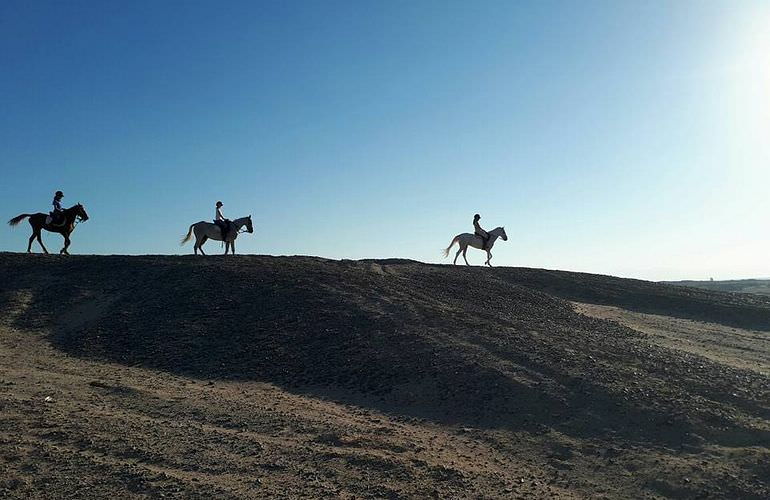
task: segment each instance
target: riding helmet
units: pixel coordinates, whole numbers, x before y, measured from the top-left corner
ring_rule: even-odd
[[[55,196],[58,197],[62,197],[64,196],[62,191],[56,191]]]
[[[217,201],[216,204],[217,207],[219,207],[223,206],[223,203],[221,201]]]
[[[480,219],[480,215],[479,214],[475,214],[474,216],[474,220],[476,220]]]

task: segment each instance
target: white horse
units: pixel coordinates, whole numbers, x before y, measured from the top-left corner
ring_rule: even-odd
[[[186,235],[181,241],[180,245],[183,245],[190,240],[193,232],[196,240],[194,246],[194,251],[196,255],[200,249],[201,255],[205,255],[202,249],[202,245],[209,239],[218,241],[222,241],[222,232],[220,227],[213,223],[204,221],[200,221],[191,225]],[[242,227],[245,226],[248,233],[253,233],[253,229],[251,215],[233,220],[225,242],[225,250],[224,254],[227,255],[228,249],[232,249],[232,254],[235,254],[235,240],[240,232]]]
[[[455,256],[453,264],[455,264],[461,252],[467,265],[471,265],[467,262],[466,253],[469,246],[482,250],[483,240],[479,235],[468,233],[463,233],[454,237],[451,243],[444,251],[444,258],[448,257],[450,250],[455,243],[459,243],[459,248]],[[486,265],[492,267],[490,261],[492,257],[491,249],[498,238],[502,238],[503,242],[508,240],[504,227],[498,227],[493,230],[488,231],[489,237],[486,250],[487,256]]]

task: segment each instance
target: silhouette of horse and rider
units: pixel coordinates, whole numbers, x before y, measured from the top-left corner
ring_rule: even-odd
[[[68,249],[71,243],[70,236],[79,222],[87,221],[89,217],[83,205],[79,203],[67,209],[62,207],[63,191],[56,191],[52,202],[53,210],[47,214],[41,212],[32,214],[27,213],[21,214],[9,220],[9,225],[15,227],[25,219],[29,219],[32,230],[28,245],[27,252],[31,254],[33,241],[36,239],[45,253],[49,253],[42,240],[41,234],[43,229],[47,231],[61,234],[64,238],[65,244],[59,253],[69,255]],[[195,253],[199,251],[204,254],[202,246],[208,239],[212,239],[225,242],[225,255],[230,251],[235,254],[235,240],[245,225],[245,232],[253,233],[253,228],[251,216],[239,218],[231,221],[223,216],[222,209],[223,203],[219,200],[216,204],[215,220],[213,224],[204,221],[191,225],[186,237],[182,240],[182,244],[188,242],[194,230],[196,236]]]
[[[71,243],[70,236],[79,222],[87,221],[89,217],[81,203],[68,208],[63,208],[61,202],[64,196],[63,191],[56,191],[52,202],[53,210],[49,213],[21,214],[8,221],[11,226],[15,226],[28,217],[33,232],[29,239],[27,253],[31,252],[32,243],[36,239],[45,253],[49,253],[41,240],[41,230],[62,234],[65,244],[59,253],[69,255],[68,249]],[[242,232],[254,233],[251,216],[242,217],[231,221],[224,216],[222,209],[223,205],[222,201],[217,201],[215,207],[215,216],[212,223],[203,221],[192,224],[179,244],[184,245],[195,235],[194,253],[205,255],[202,246],[209,239],[225,242],[225,256],[230,252],[235,255],[235,239]],[[475,213],[473,220],[474,233],[463,233],[456,235],[443,253],[446,258],[454,244],[458,243],[459,247],[452,264],[456,264],[461,252],[467,265],[469,265],[466,255],[468,247],[479,248],[487,253],[485,264],[491,267],[491,250],[498,238],[507,241],[507,236],[503,227],[498,227],[491,231],[484,230],[479,223],[481,216]]]
[[[52,202],[53,206],[53,210],[48,214],[43,213],[27,214],[21,214],[8,221],[11,226],[16,226],[25,219],[28,218],[33,231],[30,237],[27,252],[30,253],[33,242],[36,238],[45,253],[49,253],[48,252],[42,241],[41,232],[44,229],[48,231],[61,234],[64,238],[64,246],[59,253],[69,255],[68,248],[71,245],[70,236],[79,222],[83,221],[87,221],[89,217],[82,204],[79,203],[69,208],[62,208],[61,201],[64,195],[61,191],[57,191]]]
[[[205,255],[202,246],[209,239],[225,242],[225,256],[229,250],[235,255],[235,241],[245,225],[245,232],[253,233],[253,228],[251,215],[233,220],[232,221],[224,217],[222,210],[223,204],[221,201],[217,201],[215,207],[215,217],[212,223],[202,221],[192,224],[180,244],[183,245],[189,241],[194,233],[195,237],[194,252],[197,256],[198,251]]]
[[[479,214],[475,214],[473,219],[474,233],[461,233],[454,237],[450,244],[444,251],[444,258],[448,257],[450,250],[457,243],[460,245],[454,259],[453,264],[457,264],[457,259],[461,253],[467,265],[470,265],[467,260],[466,253],[469,246],[475,248],[486,251],[487,255],[486,265],[492,267],[491,262],[492,257],[491,250],[498,238],[506,242],[508,238],[506,233],[504,227],[498,227],[488,232],[481,227],[479,221],[481,217]]]

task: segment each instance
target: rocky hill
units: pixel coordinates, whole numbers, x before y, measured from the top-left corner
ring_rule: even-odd
[[[685,281],[667,282],[671,285],[684,286],[719,291],[738,293],[748,293],[766,295],[770,295],[770,280],[766,279],[745,279],[741,280],[693,281]]]
[[[770,299],[593,275],[522,268],[491,269],[430,265],[409,261],[335,261],[309,257],[55,256],[0,254],[1,365],[10,371],[0,381],[3,444],[28,450],[0,455],[0,491],[21,497],[71,493],[66,474],[111,478],[92,492],[107,496],[123,490],[143,495],[254,497],[271,495],[378,497],[532,497],[677,497],[768,498],[770,492],[770,380],[764,361],[770,350]],[[658,321],[686,323],[696,334],[708,325],[725,343],[758,352],[750,364],[730,361],[743,351],[701,352],[688,348],[688,342],[601,316],[607,308]],[[119,410],[154,422],[115,439],[99,422],[113,418]],[[41,402],[46,370],[70,381],[58,388],[69,392],[68,402]],[[233,442],[219,445],[195,434],[213,429]],[[54,446],[67,449],[68,462],[45,447],[49,432],[56,432]],[[22,429],[24,444],[13,444],[13,428]],[[187,433],[173,427],[176,420],[199,430]],[[214,466],[223,460],[233,462],[228,472]],[[212,385],[227,394],[209,397]],[[48,483],[37,482],[43,469]],[[45,421],[55,429],[35,427]]]

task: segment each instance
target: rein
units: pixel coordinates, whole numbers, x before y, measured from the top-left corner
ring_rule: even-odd
[[[239,227],[240,228],[236,231],[236,235],[239,234],[247,232],[249,231],[246,228],[245,230],[245,225],[243,225]],[[223,240],[222,239],[220,247],[221,245],[222,247],[225,245],[225,241]],[[235,225],[231,220],[231,224],[234,226]]]
[[[247,223],[243,223],[238,229],[236,234],[240,234],[248,232],[248,230],[246,227]],[[234,222],[233,225],[235,225]]]
[[[82,216],[78,213],[76,213],[74,218],[72,222],[73,226],[77,226],[79,223],[83,222],[83,220]],[[67,209],[63,211],[66,212],[70,210],[73,210],[75,208],[74,206]],[[66,218],[65,221],[66,223]]]

